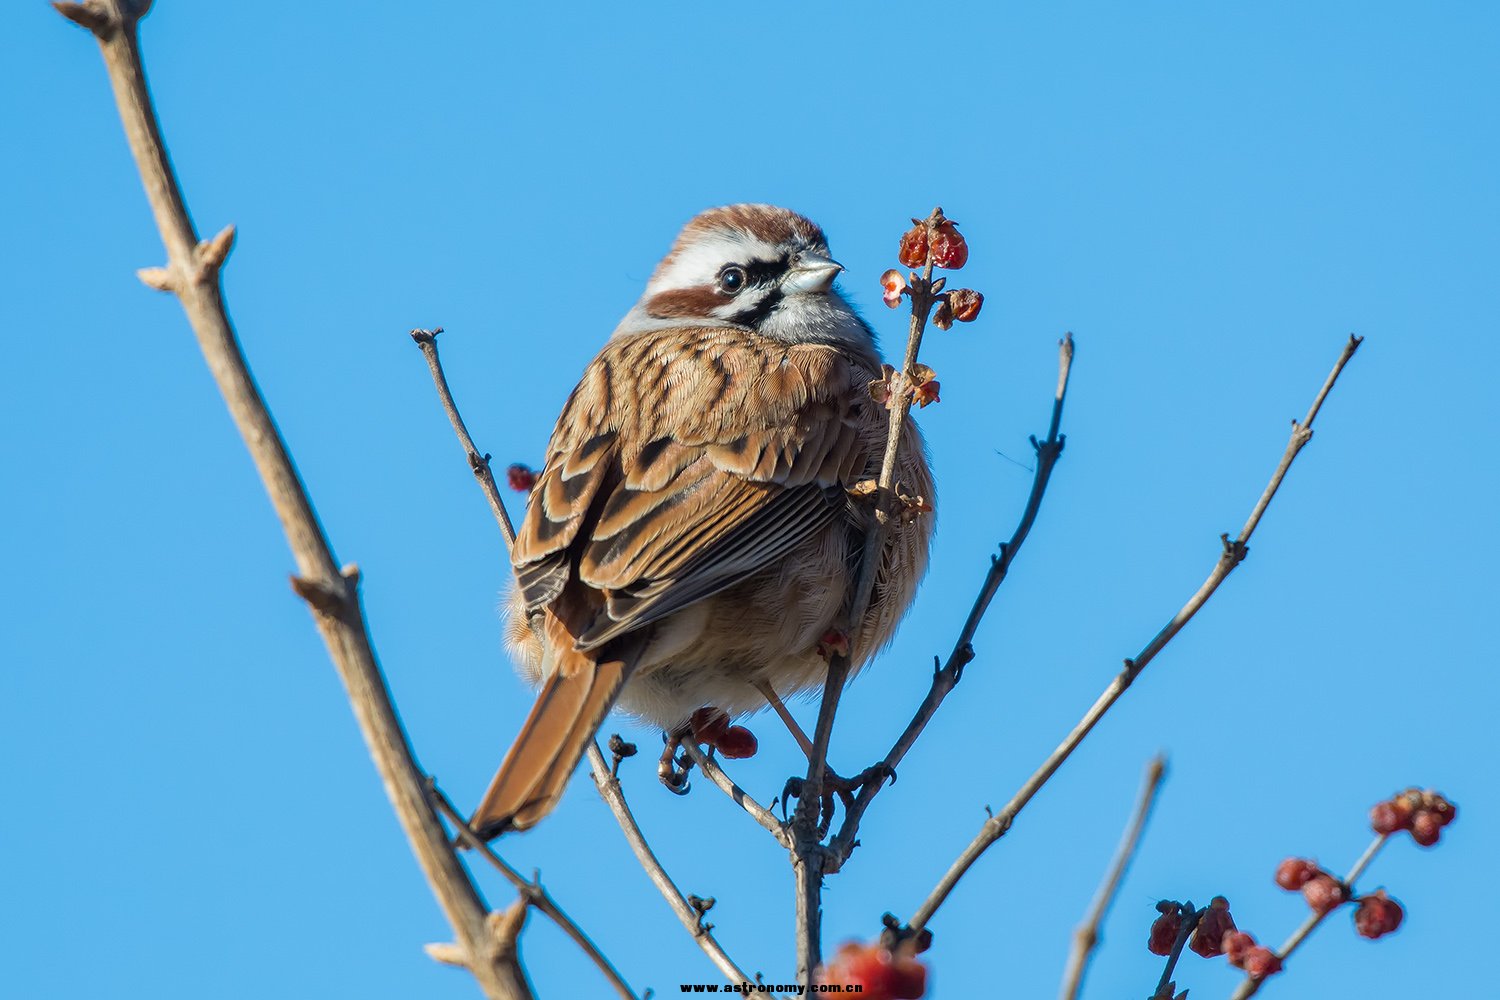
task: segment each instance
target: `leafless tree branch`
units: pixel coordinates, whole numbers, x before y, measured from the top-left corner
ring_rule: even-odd
[[[794,846],[788,826],[779,820],[765,807],[747,793],[728,776],[713,757],[706,753],[690,740],[682,744],[682,749],[694,762],[708,779],[742,808],[777,840],[781,845],[789,850]]]
[[[953,889],[983,853],[1006,833],[1020,812],[1055,773],[1099,721],[1168,642],[1186,625],[1248,553],[1248,542],[1270,502],[1278,490],[1293,460],[1312,437],[1312,424],[1333,385],[1361,342],[1359,337],[1351,336],[1304,419],[1294,423],[1290,440],[1269,483],[1236,539],[1222,536],[1223,552],[1206,580],[1184,606],[1119,673],[1063,741],[1023,785],[1002,810],[987,821],[908,922],[912,928],[924,928]]]
[[[1087,913],[1083,922],[1075,932],[1059,995],[1061,1000],[1077,1000],[1090,959],[1100,939],[1100,928],[1128,867],[1135,854],[1158,792],[1166,774],[1166,758],[1158,754],[1147,765],[1140,795],[1116,853]]]
[[[366,628],[358,593],[358,572],[351,566],[340,569],[286,447],[248,368],[223,303],[219,272],[234,240],[233,226],[207,241],[199,241],[168,158],[146,83],[138,42],[138,21],[150,8],[148,0],[89,0],[85,3],[55,3],[62,15],[89,29],[99,42],[124,129],[167,252],[167,267],[146,269],[140,276],[151,287],[171,291],[179,298],[205,358],[269,494],[297,565],[294,587],[310,604],[316,623],[347,690],[356,719],[413,851],[459,940],[463,964],[471,970],[487,996],[499,1000],[514,1000],[532,995],[512,942],[496,937],[485,904],[450,845],[426,795],[426,785],[393,707]]]
[[[1354,890],[1355,884],[1390,838],[1388,833],[1377,836],[1351,868],[1342,881],[1349,891],[1350,899],[1357,895]],[[1313,911],[1285,942],[1277,953],[1283,963],[1333,910]],[[1247,975],[1232,995],[1231,1000],[1245,1000],[1258,992],[1265,980]]]
[[[937,712],[944,699],[960,681],[964,669],[974,658],[973,640],[977,629],[1035,522],[1053,470],[1062,453],[1066,437],[1059,432],[1075,347],[1070,333],[1059,342],[1059,371],[1048,434],[1043,441],[1031,440],[1037,458],[1032,487],[1020,519],[1009,541],[1001,544],[999,556],[993,556],[983,584],[945,664],[935,671],[929,691],[904,731],[874,771],[877,779],[865,784],[850,803],[839,832],[830,845],[829,874],[841,867],[853,851],[862,817],[870,805]]]
[[[482,489],[501,531],[507,551],[514,547],[515,531],[503,503],[490,465],[491,457],[488,453],[479,453],[454,401],[438,356],[436,338],[443,328],[439,327],[431,330],[413,329],[410,334],[423,353],[444,410],[463,449],[472,470]]]
[[[568,935],[600,970],[618,994],[626,1000],[637,1000],[637,996],[616,968],[574,920],[561,907],[541,883],[540,879],[528,880],[496,853],[490,844],[478,836],[463,816],[435,783],[429,782],[429,790],[437,807],[448,820],[465,846],[477,851],[519,891],[524,902],[540,911]]]
[[[600,795],[613,813],[639,863],[686,929],[713,963],[731,983],[738,984],[757,981],[745,975],[722,948],[712,934],[712,925],[704,922],[705,910],[695,908],[668,875],[646,840],[625,800],[620,782],[606,762],[597,742],[592,742],[586,752],[592,778]]]

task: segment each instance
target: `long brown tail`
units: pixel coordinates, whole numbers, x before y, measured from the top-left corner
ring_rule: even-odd
[[[469,824],[485,840],[510,830],[525,830],[535,825],[555,808],[577,763],[618,696],[631,666],[625,659],[595,660],[592,655],[574,650],[573,638],[559,621],[549,613],[546,624],[548,644],[558,659],[555,671],[547,678],[531,711]]]

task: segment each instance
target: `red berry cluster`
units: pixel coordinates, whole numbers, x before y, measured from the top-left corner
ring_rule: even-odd
[[[1457,807],[1439,793],[1412,787],[1372,807],[1370,815],[1372,828],[1377,834],[1388,835],[1404,830],[1408,831],[1416,843],[1424,847],[1434,846],[1439,840],[1442,829],[1455,820]]]
[[[967,243],[954,222],[944,217],[939,207],[928,219],[912,219],[913,227],[901,236],[898,251],[899,262],[914,271],[905,277],[895,268],[882,273],[883,300],[890,308],[897,308],[904,294],[911,294],[915,286],[932,293],[927,301],[937,304],[931,318],[937,329],[948,330],[955,321],[970,322],[978,317],[983,301],[983,294],[971,289],[941,290],[945,277],[928,284],[914,272],[927,266],[956,271],[964,266],[968,257]]]
[[[1231,965],[1243,969],[1251,976],[1263,978],[1281,970],[1280,958],[1270,949],[1256,944],[1253,936],[1238,929],[1230,912],[1230,904],[1225,897],[1215,896],[1207,909],[1197,910],[1190,905],[1164,900],[1157,904],[1159,915],[1149,931],[1148,948],[1153,954],[1168,956],[1178,945],[1186,922],[1192,923],[1192,935],[1188,942],[1188,949],[1205,958],[1225,955]]]
[[[1279,865],[1275,876],[1276,884],[1288,891],[1301,891],[1310,908],[1316,913],[1326,914],[1350,899],[1349,888],[1343,881],[1320,867],[1311,859],[1287,858]]]
[[[863,1000],[917,1000],[925,995],[927,983],[927,967],[915,957],[913,948],[908,945],[899,946],[894,951],[875,944],[849,942],[841,947],[833,961],[820,969],[817,979],[818,985],[842,987],[843,992],[859,992]]]
[[[1244,970],[1252,978],[1263,979],[1282,970],[1281,958],[1272,950],[1262,945],[1257,944],[1253,936],[1246,932],[1235,930],[1225,935],[1222,944],[1224,954],[1230,965]]]

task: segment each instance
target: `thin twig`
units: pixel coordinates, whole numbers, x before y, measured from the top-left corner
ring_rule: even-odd
[[[527,879],[494,851],[493,847],[476,833],[442,790],[434,783],[429,783],[429,790],[439,810],[449,821],[466,847],[476,851],[520,891],[523,901],[539,910],[567,934],[602,972],[620,996],[628,1000],[637,1000],[637,996],[614,966],[576,922],[571,919],[540,882]]]
[[[423,353],[444,410],[463,449],[470,466],[483,491],[501,531],[507,550],[514,548],[515,531],[503,503],[490,465],[491,457],[488,453],[480,453],[474,443],[452,397],[439,356],[436,339],[443,329],[439,327],[431,330],[417,329],[411,330],[411,336]]]
[[[1294,423],[1290,441],[1272,478],[1238,537],[1232,540],[1222,535],[1223,550],[1212,572],[1198,590],[1135,658],[1125,661],[1125,667],[1106,688],[1075,727],[998,814],[990,818],[916,911],[909,923],[914,929],[924,927],[961,879],[985,851],[1008,831],[1018,814],[1067,759],[1098,722],[1170,640],[1188,623],[1248,552],[1248,542],[1295,457],[1312,437],[1312,424],[1333,385],[1361,342],[1361,338],[1351,336],[1303,421]]]
[[[838,865],[829,865],[834,857],[822,843],[824,832],[821,828],[828,749],[837,708],[851,668],[849,655],[831,655],[812,740],[807,773],[792,823],[795,839],[793,861],[798,982],[809,987],[821,959],[821,891],[824,874]],[[929,256],[921,279],[910,286],[911,316],[902,367],[894,377],[895,387],[890,395],[887,437],[874,496],[873,521],[867,532],[851,599],[847,628],[851,643],[858,642],[878,570],[879,557],[893,515],[889,507],[898,456],[912,397],[906,389],[919,352],[929,313],[935,301],[932,286],[933,262]],[[935,208],[928,222],[933,225],[941,216],[941,208]]]
[[[619,779],[613,775],[597,743],[591,741],[587,753],[592,778],[601,797],[609,807],[639,863],[675,914],[704,952],[731,984],[753,983],[722,948],[712,934],[712,925],[704,923],[702,911],[695,909],[669,876],[645,839],[624,797]]]
[[[1019,521],[1009,541],[1001,544],[999,555],[994,557],[977,596],[945,664],[934,672],[929,692],[874,774],[891,776],[939,709],[940,705],[961,679],[964,668],[974,659],[973,639],[982,620],[1035,522],[1054,468],[1063,451],[1067,437],[1059,432],[1075,350],[1071,333],[1060,340],[1058,377],[1047,438],[1040,442],[1031,438],[1037,461],[1031,491]],[[864,785],[848,808],[839,832],[830,845],[827,873],[837,871],[853,851],[862,817],[886,782],[878,779]]]
[[[1376,837],[1354,864],[1342,880],[1351,900],[1356,897],[1355,884],[1390,838],[1389,833]],[[1333,910],[1313,911],[1285,942],[1277,953],[1283,964],[1311,933]],[[1247,976],[1232,995],[1231,1000],[1246,1000],[1257,992],[1265,980]]]
[[[1059,995],[1061,1000],[1077,1000],[1088,965],[1100,938],[1100,929],[1138,846],[1157,794],[1166,774],[1166,758],[1158,753],[1147,765],[1140,795],[1116,853],[1087,913],[1084,921],[1075,932]]]
[[[150,8],[149,0],[90,0],[55,4],[61,14],[89,29],[99,42],[127,138],[167,252],[167,267],[145,269],[139,276],[152,287],[173,292],[180,300],[206,361],[269,495],[298,567],[293,586],[308,603],[349,696],[357,722],[411,846],[461,945],[463,959],[488,997],[509,1000],[532,996],[514,948],[494,935],[485,904],[450,845],[426,794],[426,785],[395,712],[367,631],[358,593],[358,572],[351,566],[341,571],[286,447],[248,368],[222,300],[220,270],[233,242],[233,226],[208,241],[199,241],[168,158],[147,86],[138,43],[138,21]]]
[[[696,764],[707,778],[747,812],[756,822],[773,835],[780,844],[789,850],[793,848],[793,840],[786,824],[782,823],[768,810],[736,784],[723,770],[711,756],[707,754],[690,739],[682,743],[682,749]]]

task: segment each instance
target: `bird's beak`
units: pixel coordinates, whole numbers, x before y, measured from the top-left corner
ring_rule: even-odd
[[[820,292],[826,292],[831,286],[835,278],[844,268],[840,264],[825,256],[807,250],[798,255],[793,267],[788,273],[782,283],[783,290],[788,294]]]

